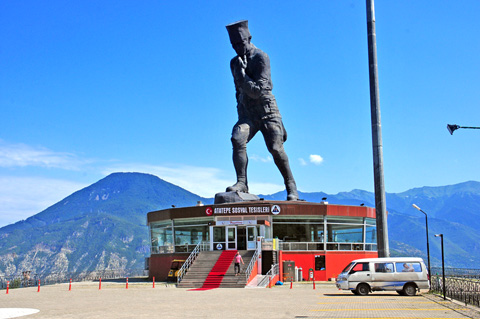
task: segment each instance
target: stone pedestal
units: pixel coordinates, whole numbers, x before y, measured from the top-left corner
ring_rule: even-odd
[[[252,201],[257,201],[261,199],[256,195],[242,192],[234,191],[229,192],[217,193],[215,197],[215,199],[214,204],[233,203],[237,202]]]

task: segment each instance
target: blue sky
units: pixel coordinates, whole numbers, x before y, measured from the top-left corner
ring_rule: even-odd
[[[289,136],[285,146],[299,190],[308,192],[323,191],[331,194],[358,189],[373,191],[373,174],[367,48],[366,11],[364,1],[208,1],[0,1],[0,108],[0,227],[37,213],[74,192],[97,181],[112,172],[127,171],[151,173],[200,195],[210,198],[235,182],[231,155],[230,134],[237,117],[233,82],[228,63],[234,54],[224,25],[248,18],[254,44],[270,55],[275,95]],[[478,166],[480,131],[461,129],[450,136],[445,125],[480,126],[480,44],[478,40],[480,1],[384,1],[376,0],[376,19],[379,80],[386,191],[401,192],[415,187],[448,185],[480,178]],[[248,145],[250,190],[254,193],[273,193],[285,187],[259,133]]]

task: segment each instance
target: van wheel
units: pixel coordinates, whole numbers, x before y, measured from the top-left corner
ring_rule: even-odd
[[[356,290],[359,295],[364,296],[368,295],[370,288],[367,284],[363,283],[358,285]]]
[[[404,286],[403,291],[404,295],[409,296],[415,296],[416,292],[416,286],[413,284],[409,283]]]
[[[352,293],[356,295],[358,295],[358,292],[355,290],[351,290]]]
[[[403,290],[398,290],[396,291],[399,295],[404,296],[405,296],[405,294]]]

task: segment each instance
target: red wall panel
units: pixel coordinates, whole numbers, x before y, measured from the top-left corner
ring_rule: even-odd
[[[326,251],[328,252],[320,251],[315,252],[307,251],[304,252],[300,251],[281,251],[279,255],[280,263],[280,277],[284,281],[283,272],[283,261],[289,260],[294,261],[296,267],[301,267],[303,280],[309,280],[309,269],[312,268],[314,273],[314,279],[318,281],[325,281],[336,276],[344,269],[347,264],[356,259],[367,258],[374,258],[378,257],[377,252],[337,251]],[[325,270],[315,271],[315,255],[325,255]]]

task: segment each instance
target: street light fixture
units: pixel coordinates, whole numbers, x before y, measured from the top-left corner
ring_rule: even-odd
[[[480,127],[467,127],[461,126],[454,124],[447,124],[447,129],[452,136],[453,134],[453,132],[458,129],[460,128],[471,129],[480,129]]]
[[[445,301],[446,299],[446,288],[445,275],[444,256],[444,251],[443,238],[443,234],[435,234],[435,237],[439,237],[441,238],[441,242],[442,260],[442,277],[443,295]]]
[[[431,268],[430,261],[429,245],[428,226],[428,218],[426,213],[416,205],[414,204],[412,204],[413,207],[421,212],[425,215],[426,231],[426,235],[427,251],[428,265],[429,281],[431,287],[431,271],[430,266]]]

